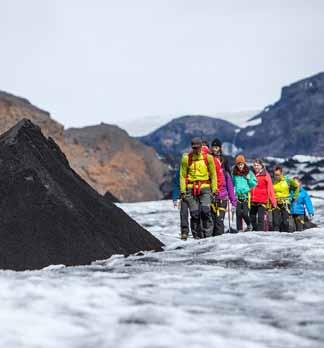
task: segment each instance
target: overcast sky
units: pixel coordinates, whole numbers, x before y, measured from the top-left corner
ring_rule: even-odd
[[[324,0],[318,0],[101,0],[0,0],[1,19],[0,24],[0,89],[25,97],[34,104],[49,111],[55,119],[67,126],[80,126],[104,122],[111,123],[151,115],[214,114],[220,111],[237,111],[262,108],[278,99],[282,86],[324,70]]]

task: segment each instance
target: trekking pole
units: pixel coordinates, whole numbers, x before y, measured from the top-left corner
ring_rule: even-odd
[[[234,219],[234,214],[233,214],[231,219],[231,203],[229,199],[228,201],[228,212],[229,228],[229,233],[236,234],[234,233],[238,233],[238,230],[236,228],[232,228],[231,223]]]
[[[230,202],[228,199],[228,216],[229,230],[228,232],[231,233],[231,211],[230,206]]]

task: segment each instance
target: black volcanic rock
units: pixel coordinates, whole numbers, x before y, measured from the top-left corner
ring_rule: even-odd
[[[295,169],[299,163],[298,161],[293,159],[294,158],[290,158],[288,159],[285,161],[284,161],[282,165],[290,169]]]
[[[259,119],[261,123],[257,125],[247,127],[241,130],[237,137],[237,145],[249,156],[256,156],[260,157],[269,156],[288,157],[297,154],[313,155],[324,156],[324,73],[319,74],[305,79],[283,88],[280,100],[267,108],[253,119]]]
[[[27,120],[23,120],[0,137],[0,246],[0,268],[16,270],[39,269],[52,264],[78,265],[88,264],[96,260],[109,258],[112,254],[122,254],[126,255],[143,250],[160,250],[163,244],[139,225],[120,209],[105,199],[93,189],[72,170],[65,156],[57,145],[51,138],[47,139],[42,135],[40,128]]]
[[[191,140],[194,137],[200,137],[209,141],[210,142],[216,137],[220,138],[223,142],[233,143],[235,135],[235,131],[239,128],[230,122],[223,120],[205,116],[184,116],[173,120],[155,131],[146,136],[139,138],[143,143],[152,147],[156,150],[158,154],[162,156],[165,161],[173,167],[177,166],[181,156],[185,152],[190,148]]]
[[[104,198],[110,202],[116,203],[120,203],[120,202],[111,192],[107,191],[103,196]]]
[[[305,173],[304,172],[300,173],[301,177],[300,178],[303,184],[308,185],[312,185],[316,183],[316,181],[313,176],[309,173]]]

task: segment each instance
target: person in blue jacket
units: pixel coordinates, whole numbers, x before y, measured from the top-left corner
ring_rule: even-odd
[[[297,177],[296,177],[294,178],[300,189],[299,195],[298,195],[297,199],[292,201],[290,209],[290,212],[294,219],[297,231],[303,231],[305,228],[305,224],[306,210],[307,212],[310,220],[312,220],[314,214],[314,210],[312,202],[310,197],[307,191],[302,185],[301,180]]]
[[[186,201],[181,199],[180,190],[180,170],[178,169],[175,174],[173,180],[173,184],[172,195],[173,205],[175,208],[179,208],[180,212],[180,218],[181,238],[183,240],[187,240],[189,233],[189,207]],[[193,236],[194,238],[197,236]]]

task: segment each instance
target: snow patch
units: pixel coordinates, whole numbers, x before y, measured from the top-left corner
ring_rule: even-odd
[[[250,137],[251,137],[255,134],[255,130],[250,130],[252,131],[249,131],[245,134]]]
[[[301,163],[309,162],[311,163],[319,161],[323,159],[323,157],[312,156],[306,155],[296,155],[292,157],[295,160]]]
[[[284,158],[274,157],[269,156],[264,158],[266,159],[264,160],[272,161],[277,163],[281,163],[285,162],[285,159]]]

